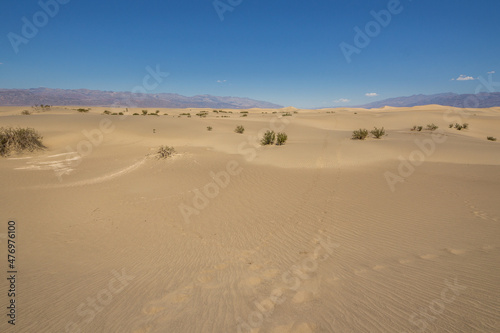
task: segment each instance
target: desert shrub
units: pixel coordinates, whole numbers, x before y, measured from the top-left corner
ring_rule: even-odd
[[[143,116],[147,115],[148,111],[146,110],[142,110],[142,115],[145,115]]]
[[[87,109],[83,108],[79,108],[75,110],[81,113],[86,113],[90,111],[90,108]]]
[[[242,114],[241,117],[247,117],[249,115],[247,114]]]
[[[105,110],[104,112],[103,110],[103,114],[108,115],[112,114],[111,113],[109,110]]]
[[[163,115],[168,116],[168,113],[164,113]]]
[[[160,110],[156,110],[155,113],[158,114],[159,114]]]
[[[292,116],[292,114],[288,112],[287,112],[282,115],[283,116]]]
[[[276,145],[284,145],[287,140],[287,134],[282,132],[278,132],[276,136]]]
[[[174,154],[175,154],[175,150],[174,147],[166,146],[160,146],[157,151],[157,157],[160,159],[164,159],[170,157]]]
[[[375,127],[373,128],[375,129],[370,132],[374,137],[378,139],[385,135],[386,133],[383,127],[379,129],[380,128]]]
[[[50,110],[52,106],[51,105],[47,105],[39,104],[41,105],[36,105],[32,106],[33,111],[36,112],[41,112],[45,111]]]
[[[241,134],[243,134],[245,129],[244,128],[242,125],[238,125],[235,129],[235,132]]]
[[[417,128],[417,127],[415,124],[412,129],[411,127],[411,131],[415,131]]]
[[[133,113],[134,117],[136,115],[141,115],[138,113]]]
[[[417,131],[422,131],[423,127],[424,126],[417,126]]]
[[[31,128],[24,128],[0,127],[0,156],[7,156],[13,151],[19,152],[28,151],[32,152],[32,151],[45,148],[42,142],[42,137],[35,129]]]
[[[244,114],[248,114],[250,112],[246,111],[240,111],[240,113]]]
[[[187,115],[185,116],[189,116],[192,114],[188,113],[181,113],[180,116]]]
[[[21,113],[21,115],[31,115],[31,113],[27,110],[23,110]]]
[[[361,129],[353,131],[352,138],[352,139],[357,140],[364,140],[368,135],[368,130],[366,129]]]
[[[426,128],[428,130],[433,131],[437,129],[439,127],[433,123],[432,124],[428,124]]]
[[[495,137],[489,136],[488,135],[487,140],[492,141],[496,141],[497,139]]]
[[[463,123],[465,124],[462,124],[463,129],[468,129],[469,124],[467,123]]]
[[[449,128],[453,128],[453,124],[449,124]]]
[[[211,126],[207,126],[207,130],[210,131],[212,131],[213,128]]]
[[[155,113],[150,113],[147,115],[154,116],[159,116],[159,114]]]
[[[124,113],[123,112],[119,112],[118,115],[124,115]]]
[[[218,110],[213,110],[212,112],[216,113],[220,112]]]
[[[262,139],[261,140],[261,144],[264,145],[269,145],[274,144],[276,136],[274,131],[269,130],[265,132]]]

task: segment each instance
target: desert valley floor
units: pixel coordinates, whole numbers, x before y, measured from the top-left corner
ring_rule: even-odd
[[[46,150],[0,158],[0,248],[2,273],[7,273],[7,221],[17,222],[17,314],[15,327],[7,323],[8,281],[0,282],[1,332],[71,333],[250,332],[500,332],[500,142],[487,141],[486,136],[500,137],[500,108],[464,110],[434,105],[410,108],[297,110],[292,108],[274,110],[250,109],[246,117],[240,110],[210,111],[206,117],[195,116],[202,109],[160,109],[159,116],[132,115],[144,108],[131,109],[122,116],[101,114],[106,108],[94,107],[87,113],[78,113],[75,107],[55,107],[45,112],[21,115],[25,107],[0,107],[0,127],[32,127],[42,134]],[[266,128],[287,133],[288,140],[284,146],[260,146],[258,140]],[[352,130],[383,126],[388,134],[380,139],[351,140]],[[160,145],[174,146],[177,154],[164,160],[154,156]],[[459,131],[448,125],[467,122],[470,128]],[[237,125],[246,127],[243,135],[233,132]],[[439,126],[436,131],[425,130],[427,123]],[[423,125],[423,131],[409,130],[415,125]]]

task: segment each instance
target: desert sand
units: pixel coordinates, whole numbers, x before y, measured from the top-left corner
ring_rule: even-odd
[[[33,127],[43,135],[46,150],[0,158],[0,236],[1,270],[7,275],[7,221],[14,220],[17,226],[16,326],[7,323],[8,281],[0,283],[2,315],[0,332],[74,333],[127,332],[133,333],[212,332],[500,332],[500,143],[486,140],[487,135],[500,138],[500,108],[464,110],[432,105],[412,108],[298,110],[290,107],[284,110],[251,109],[246,118],[236,109],[217,114],[210,109],[160,109],[159,116],[131,116],[143,108],[129,109],[125,116],[101,115],[105,109],[120,113],[123,109],[92,107],[88,113],[78,113],[74,107],[54,107],[47,112],[19,115],[26,107],[0,107],[0,126]],[[257,139],[267,127],[289,134],[284,146],[259,146]],[[353,129],[384,127],[388,135],[380,139],[350,140]],[[160,145],[173,146],[177,153],[169,159],[157,159],[154,154]],[[414,125],[438,124],[437,131],[410,131]],[[447,125],[467,122],[470,128],[459,131]],[[233,132],[237,124],[246,127],[243,135]],[[201,110],[209,111],[206,119],[194,115]],[[192,117],[178,116],[189,111]]]

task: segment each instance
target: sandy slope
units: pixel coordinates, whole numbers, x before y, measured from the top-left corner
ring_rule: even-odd
[[[0,126],[30,126],[43,133],[46,151],[0,159],[0,177],[3,190],[0,195],[0,253],[6,258],[6,222],[14,218],[18,225],[18,314],[16,327],[7,324],[3,313],[0,332],[457,332],[500,332],[500,209],[497,202],[500,185],[500,143],[485,140],[488,135],[500,138],[500,109],[471,110],[461,114],[456,109],[428,106],[413,108],[298,110],[250,110],[250,116],[243,118],[237,109],[226,119],[211,111],[204,120],[193,115],[200,110],[162,110],[167,116],[100,116],[104,108],[94,108],[87,114],[77,114],[70,106],[28,116],[18,115],[24,108],[0,107]],[[272,124],[283,129],[290,138],[285,146],[252,148],[259,132]],[[350,141],[352,129],[384,125],[389,135],[380,140]],[[151,155],[162,144],[173,145],[179,154],[168,160],[158,160]],[[412,132],[409,127],[435,123],[444,131],[437,137],[428,131]],[[400,161],[423,155],[411,172]],[[448,123],[469,122],[470,129],[463,131],[448,128]],[[0,283],[3,310],[7,304],[7,283]],[[386,180],[387,171],[402,178],[389,186]],[[83,130],[93,134],[94,144],[87,145]],[[212,197],[204,201],[196,194],[207,189]],[[243,135],[232,132],[239,123],[247,128]],[[100,137],[95,130],[102,128],[104,118],[107,132]],[[280,118],[282,111],[292,112],[293,116]],[[191,111],[192,118],[177,115]],[[1,270],[6,271],[6,260],[2,260]]]

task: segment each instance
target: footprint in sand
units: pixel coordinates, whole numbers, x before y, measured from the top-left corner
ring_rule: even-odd
[[[431,260],[437,258],[437,255],[431,254],[426,254],[424,255],[423,255],[418,256],[422,259],[427,260]]]
[[[457,255],[461,255],[465,253],[466,251],[467,250],[457,249],[453,249],[449,248],[451,249],[446,249],[444,250],[452,254]]]

